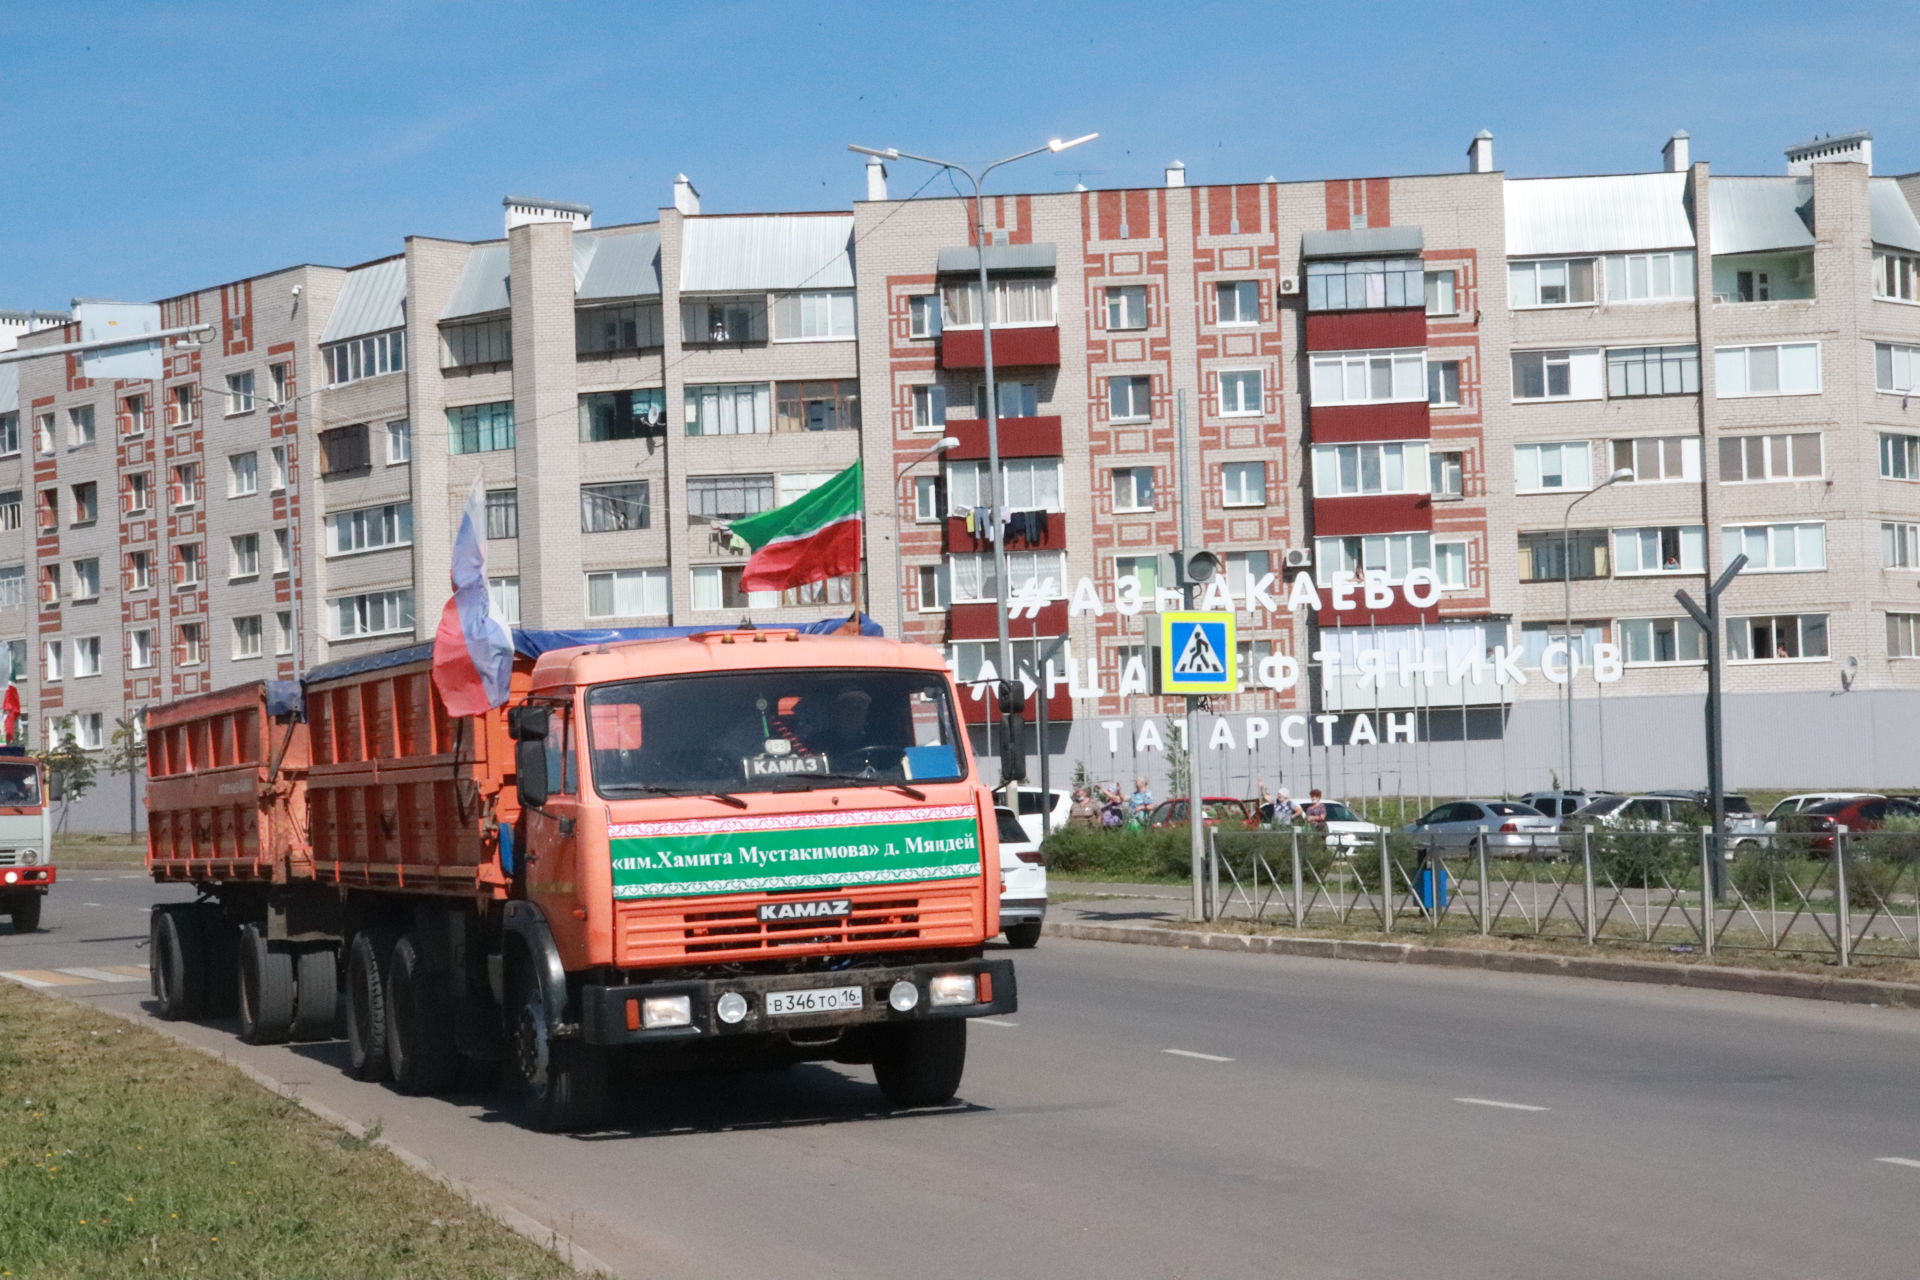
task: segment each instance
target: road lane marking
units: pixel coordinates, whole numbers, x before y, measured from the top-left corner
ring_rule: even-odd
[[[1912,1168],[1920,1169],[1920,1160],[1901,1157],[1877,1157],[1877,1162]]]
[[[150,966],[143,963],[122,965],[108,965],[100,967],[106,972],[143,980],[149,977],[150,971]]]
[[[1544,1112],[1550,1110],[1549,1107],[1473,1097],[1459,1097],[1452,1100],[1459,1103],[1528,1112]]]
[[[1200,1060],[1219,1063],[1226,1063],[1233,1062],[1234,1058],[1174,1048],[1163,1049],[1163,1053]]]
[[[84,984],[88,979],[66,975],[52,970],[0,971],[0,976],[25,986],[38,988]]]
[[[60,968],[57,972],[92,982],[111,983],[122,983],[144,979],[148,975],[118,973],[103,969],[87,967]]]
[[[89,907],[102,907],[103,903],[93,902],[86,902],[82,904]]]
[[[1021,1024],[1017,1022],[1000,1019],[986,1018],[977,1018],[972,1020],[980,1025],[999,1028],[1016,1028]]]

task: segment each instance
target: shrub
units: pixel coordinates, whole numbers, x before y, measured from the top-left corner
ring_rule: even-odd
[[[1684,835],[1648,829],[1627,828],[1609,831],[1595,830],[1593,861],[1596,878],[1605,880],[1620,888],[1635,887],[1659,887],[1663,884],[1674,884],[1692,860],[1692,842]]]
[[[1135,831],[1069,826],[1053,832],[1042,845],[1049,867],[1060,872],[1123,880],[1186,877],[1190,870],[1189,836],[1186,829]]]

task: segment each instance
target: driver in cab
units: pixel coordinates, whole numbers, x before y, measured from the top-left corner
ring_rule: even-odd
[[[872,700],[868,692],[853,686],[843,686],[834,693],[825,723],[812,728],[804,735],[803,744],[807,753],[826,756],[830,764],[838,768],[838,762],[852,763],[857,755],[870,744],[869,716]]]

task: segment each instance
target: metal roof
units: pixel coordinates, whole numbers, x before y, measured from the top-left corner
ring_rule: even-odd
[[[1691,247],[1696,241],[1685,201],[1686,173],[1655,173],[1504,181],[1506,251],[1510,258],[1563,253],[1634,251]]]
[[[850,214],[689,217],[684,224],[679,287],[684,292],[708,293],[776,290],[852,288],[855,282],[851,251],[852,218]]]
[[[1392,255],[1419,255],[1424,247],[1423,231],[1417,227],[1388,227],[1304,232],[1302,238],[1302,255],[1306,258],[1341,258]]]
[[[16,412],[19,407],[19,363],[6,363],[0,365],[0,413]]]
[[[1717,255],[1808,248],[1814,244],[1812,225],[1812,179],[1804,177],[1710,177],[1709,184],[1713,252]]]
[[[576,289],[579,300],[590,300],[658,296],[661,291],[660,268],[660,232],[656,228],[627,234],[587,233],[576,235]],[[583,265],[578,255],[583,244],[588,248],[588,257]]]
[[[1890,178],[1869,179],[1869,195],[1871,219],[1871,238],[1874,243],[1920,253],[1920,222],[1897,182]]]
[[[986,266],[990,272],[1035,271],[1053,272],[1056,267],[1056,247],[1052,244],[990,244],[985,247]],[[937,254],[936,273],[943,274],[978,273],[979,255],[975,246],[942,248]]]
[[[324,326],[320,340],[323,344],[402,327],[406,319],[406,261],[402,256],[368,265],[350,272]]]
[[[474,246],[465,263],[447,304],[438,319],[445,320],[507,310],[510,302],[508,281],[509,265],[507,245],[503,242],[492,242]]]

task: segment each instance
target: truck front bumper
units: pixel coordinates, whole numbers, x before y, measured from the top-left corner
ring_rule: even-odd
[[[581,991],[580,1037],[587,1043],[613,1045],[784,1033],[796,1031],[1005,1014],[1017,1009],[1017,987],[1011,959],[976,959],[949,963],[864,968],[785,975],[749,975],[701,980],[619,985],[588,984]],[[859,988],[860,1006],[827,1012],[768,1013],[768,997],[779,993],[840,991]],[[972,977],[975,998],[965,1003],[935,1003],[934,978],[947,979],[942,985],[951,992],[955,978]],[[648,1007],[675,1007],[682,996],[686,1001],[686,1022],[672,1025],[648,1025]],[[746,1003],[744,1015],[730,1022],[721,1017],[720,1000],[736,994]],[[912,985],[917,996],[909,1008],[899,1009],[891,998],[901,983]],[[728,1010],[738,1013],[741,1003],[728,1000]]]
[[[29,867],[10,867],[0,870],[0,896],[12,891],[30,890],[44,892],[57,881],[57,871],[53,866],[38,865]]]

